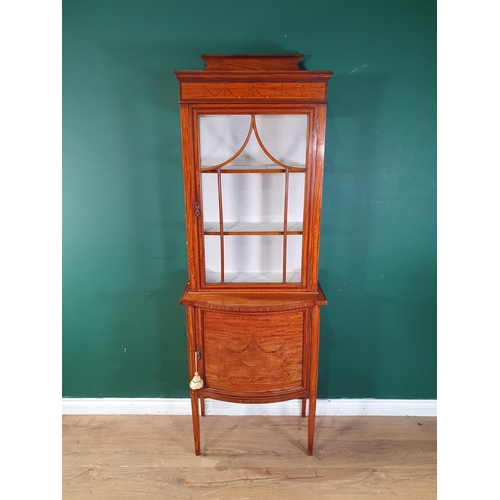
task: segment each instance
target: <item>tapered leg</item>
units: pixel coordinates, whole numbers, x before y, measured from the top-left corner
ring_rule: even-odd
[[[198,396],[197,391],[191,389],[191,396],[192,418],[193,428],[195,451],[195,455],[200,455],[200,423],[198,403]]]
[[[200,396],[200,400],[201,416],[205,416],[205,400],[204,396]]]
[[[316,409],[317,389],[318,376],[319,354],[319,325],[320,313],[319,306],[313,306],[312,311],[311,334],[311,361],[310,384],[309,410],[308,421],[308,456],[313,454]]]
[[[305,417],[306,415],[306,410],[307,398],[305,397],[303,398],[302,399],[302,417]]]
[[[308,455],[311,456],[313,455],[314,437],[315,425],[316,403],[316,394],[310,396],[309,401],[308,429]]]
[[[196,350],[195,327],[195,311],[193,305],[188,305],[186,309],[187,320],[186,318],[187,328],[188,350],[189,356],[188,360],[189,364],[189,375],[190,379],[193,377],[196,370],[196,366],[194,354]],[[196,455],[200,455],[200,423],[199,412],[198,391],[190,389],[190,393],[194,441]]]

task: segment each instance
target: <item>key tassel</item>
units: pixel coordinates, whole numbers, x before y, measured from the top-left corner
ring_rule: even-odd
[[[194,376],[189,385],[192,390],[197,390],[202,388],[203,386],[203,381],[198,373],[197,368],[198,368],[197,364],[198,360],[200,357],[200,351],[198,347],[195,352],[195,372]]]

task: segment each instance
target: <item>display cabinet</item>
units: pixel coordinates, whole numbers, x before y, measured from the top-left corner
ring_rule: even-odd
[[[308,415],[307,453],[312,454],[313,449],[318,363],[320,307],[327,302],[318,282],[318,266],[327,87],[332,71],[306,71],[299,68],[302,54],[280,55],[203,55],[207,67],[200,71],[175,71],[180,84],[180,103],[189,280],[179,303],[186,306],[192,412],[196,455],[200,453],[200,414],[205,415],[205,398],[241,403],[263,403],[302,399],[302,416]]]

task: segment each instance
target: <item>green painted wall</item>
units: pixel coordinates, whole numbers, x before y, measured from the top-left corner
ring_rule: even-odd
[[[320,266],[320,280],[330,302],[322,311],[319,398],[436,398],[436,3],[431,0],[256,0],[246,3],[229,0],[85,0],[63,0],[63,397],[188,397],[185,311],[177,302],[187,279],[177,84],[173,69],[203,69],[202,53],[279,53],[291,51],[304,53],[306,69],[334,69],[329,94]]]

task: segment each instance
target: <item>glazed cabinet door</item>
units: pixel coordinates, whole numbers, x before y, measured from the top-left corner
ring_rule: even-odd
[[[304,236],[307,214],[308,187],[310,183],[311,129],[312,110],[285,114],[257,112],[248,112],[217,114],[200,112],[197,116],[198,130],[197,143],[199,160],[197,166],[201,216],[200,245],[201,269],[200,281],[204,287],[304,287],[306,280],[303,262],[307,259]]]

